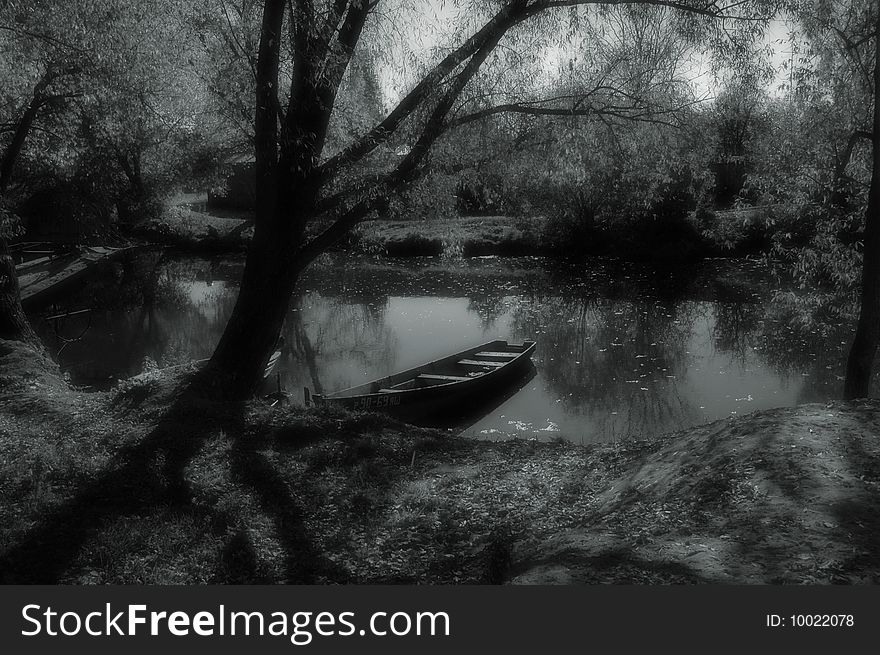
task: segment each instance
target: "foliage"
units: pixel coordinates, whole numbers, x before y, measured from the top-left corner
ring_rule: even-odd
[[[707,184],[704,174],[695,174],[686,144],[655,126],[635,126],[627,130],[619,129],[612,134],[614,149],[609,152],[591,148],[592,159],[584,159],[582,169],[573,168],[569,176],[555,175],[550,179],[536,180],[541,186],[525,184],[524,189],[539,206],[547,207],[550,218],[546,230],[547,241],[569,250],[604,253],[610,248],[617,255],[635,246],[639,258],[646,256],[648,250],[665,242],[682,240],[692,242],[699,240],[687,217],[695,207]]]
[[[7,193],[21,201],[41,190],[63,194],[74,193],[78,202],[101,207],[97,214],[107,220],[117,214],[111,208],[119,202],[122,218],[158,215],[161,199],[175,188],[211,177],[219,159],[220,144],[208,130],[194,73],[200,63],[185,25],[189,15],[189,4],[178,0],[149,0],[135,4],[114,0],[93,0],[75,4],[48,0],[24,6],[6,2],[0,14],[0,48],[6,56],[1,65],[8,83],[0,93],[0,156],[11,161],[12,181]]]
[[[787,227],[779,226],[775,231],[769,258],[779,275],[792,276],[802,289],[815,289],[838,294],[842,305],[851,307],[860,285],[860,271],[861,257],[859,251],[862,219],[861,211],[845,213],[817,205],[800,212],[796,221],[790,222]]]
[[[0,206],[0,241],[11,239],[22,234],[23,230],[20,218],[13,213]]]

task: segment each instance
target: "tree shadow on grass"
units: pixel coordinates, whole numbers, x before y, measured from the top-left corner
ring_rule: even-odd
[[[189,504],[189,492],[184,476],[184,468],[202,446],[207,438],[218,429],[229,429],[241,423],[241,409],[226,404],[222,413],[208,412],[202,389],[202,374],[197,374],[190,380],[182,384],[175,401],[150,432],[133,444],[122,448],[100,474],[76,491],[72,497],[51,510],[11,548],[0,558],[0,580],[6,583],[57,583],[80,553],[82,547],[94,531],[116,518],[145,513],[154,508],[173,506],[183,507]]]
[[[261,581],[254,564],[256,556],[242,531],[229,537],[230,517],[214,508],[195,505],[185,476],[186,468],[211,437],[221,434],[233,435],[233,476],[256,495],[262,505],[272,513],[289,550],[286,556],[289,580],[309,581],[308,567],[322,568],[322,560],[312,547],[302,526],[295,504],[288,498],[282,482],[272,476],[271,465],[245,443],[241,435],[245,434],[244,404],[210,401],[211,374],[205,369],[181,384],[175,392],[175,399],[149,432],[132,445],[123,447],[99,474],[75,491],[71,498],[51,509],[16,543],[0,556],[0,582],[8,584],[55,584],[62,580],[81,555],[89,540],[105,526],[123,517],[147,516],[168,509],[213,515],[208,523],[215,535],[229,540],[219,558],[225,561],[229,582]],[[251,558],[240,557],[251,549]]]
[[[261,508],[272,521],[275,533],[284,545],[284,581],[293,584],[312,584],[319,582],[347,583],[350,577],[343,567],[334,564],[316,549],[305,529],[302,518],[302,510],[291,494],[288,485],[270,460],[259,448],[270,446],[269,439],[246,439],[240,437],[234,442],[231,459],[231,469],[233,480],[248,488],[257,500]]]
[[[867,451],[861,441],[847,436],[845,450],[849,465],[853,469],[854,477],[864,482],[864,489],[854,494],[852,498],[834,504],[833,509],[840,529],[848,534],[854,547],[852,556],[843,563],[844,573],[859,574],[865,582],[868,575],[873,583],[880,582],[880,491],[877,486],[880,479],[880,462],[876,454]]]

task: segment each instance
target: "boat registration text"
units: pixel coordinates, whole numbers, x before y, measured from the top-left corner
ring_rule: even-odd
[[[377,396],[370,395],[357,399],[353,406],[354,409],[358,409],[365,410],[400,405],[401,400],[399,395],[390,393]]]

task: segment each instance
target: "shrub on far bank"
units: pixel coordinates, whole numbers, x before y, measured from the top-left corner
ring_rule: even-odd
[[[466,257],[474,257],[494,255],[507,256],[531,256],[545,253],[546,248],[542,241],[541,219],[533,219],[529,221],[522,220],[517,221],[516,225],[501,225],[497,224],[484,227],[478,234],[464,238],[461,244],[461,254]]]
[[[830,210],[820,205],[797,206],[780,204],[760,207],[742,207],[730,210],[715,212],[701,207],[695,213],[695,223],[703,236],[719,256],[743,256],[753,254],[769,253],[780,248],[785,250],[805,246],[815,237],[818,225],[827,219]]]
[[[790,275],[804,288],[811,288],[836,294],[840,302],[846,302],[856,296],[861,278],[861,244],[863,237],[863,213],[861,209],[845,212],[819,205],[813,205],[798,209],[795,227],[788,229],[776,229],[773,233],[768,258],[778,275]]]
[[[79,242],[84,241],[111,239],[115,236],[118,218],[115,206],[109,198],[95,190],[71,180],[50,183],[35,190],[18,204],[18,213],[24,220],[25,238],[32,240],[53,240]]]
[[[555,187],[556,209],[546,224],[543,240],[551,251],[557,254],[578,256],[607,255],[636,260],[692,259],[701,257],[706,251],[705,240],[688,214],[696,205],[691,175],[686,168],[663,182],[655,183],[647,178],[623,175],[619,172],[604,172],[594,177],[589,187],[571,188],[560,184]]]
[[[439,238],[431,238],[423,236],[414,232],[410,232],[402,237],[395,237],[388,239],[385,243],[385,254],[392,257],[433,256],[438,256],[443,253],[444,248],[443,241]]]

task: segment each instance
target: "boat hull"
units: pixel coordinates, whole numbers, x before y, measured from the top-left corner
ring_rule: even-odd
[[[511,388],[520,389],[515,383],[527,381],[535,374],[531,358],[536,343],[527,341],[520,346],[512,346],[502,341],[494,341],[380,380],[325,396],[313,396],[314,404],[332,404],[356,411],[374,411],[387,413],[410,422],[435,424],[437,415],[444,414],[449,423],[473,412],[474,408],[491,405],[493,400],[510,395]],[[467,357],[490,349],[498,356],[507,349],[511,359],[492,369],[468,378],[417,388],[395,390],[387,387],[401,386],[427,372],[457,372],[454,367],[462,368],[458,360],[472,361]],[[458,377],[432,374],[427,377]]]

